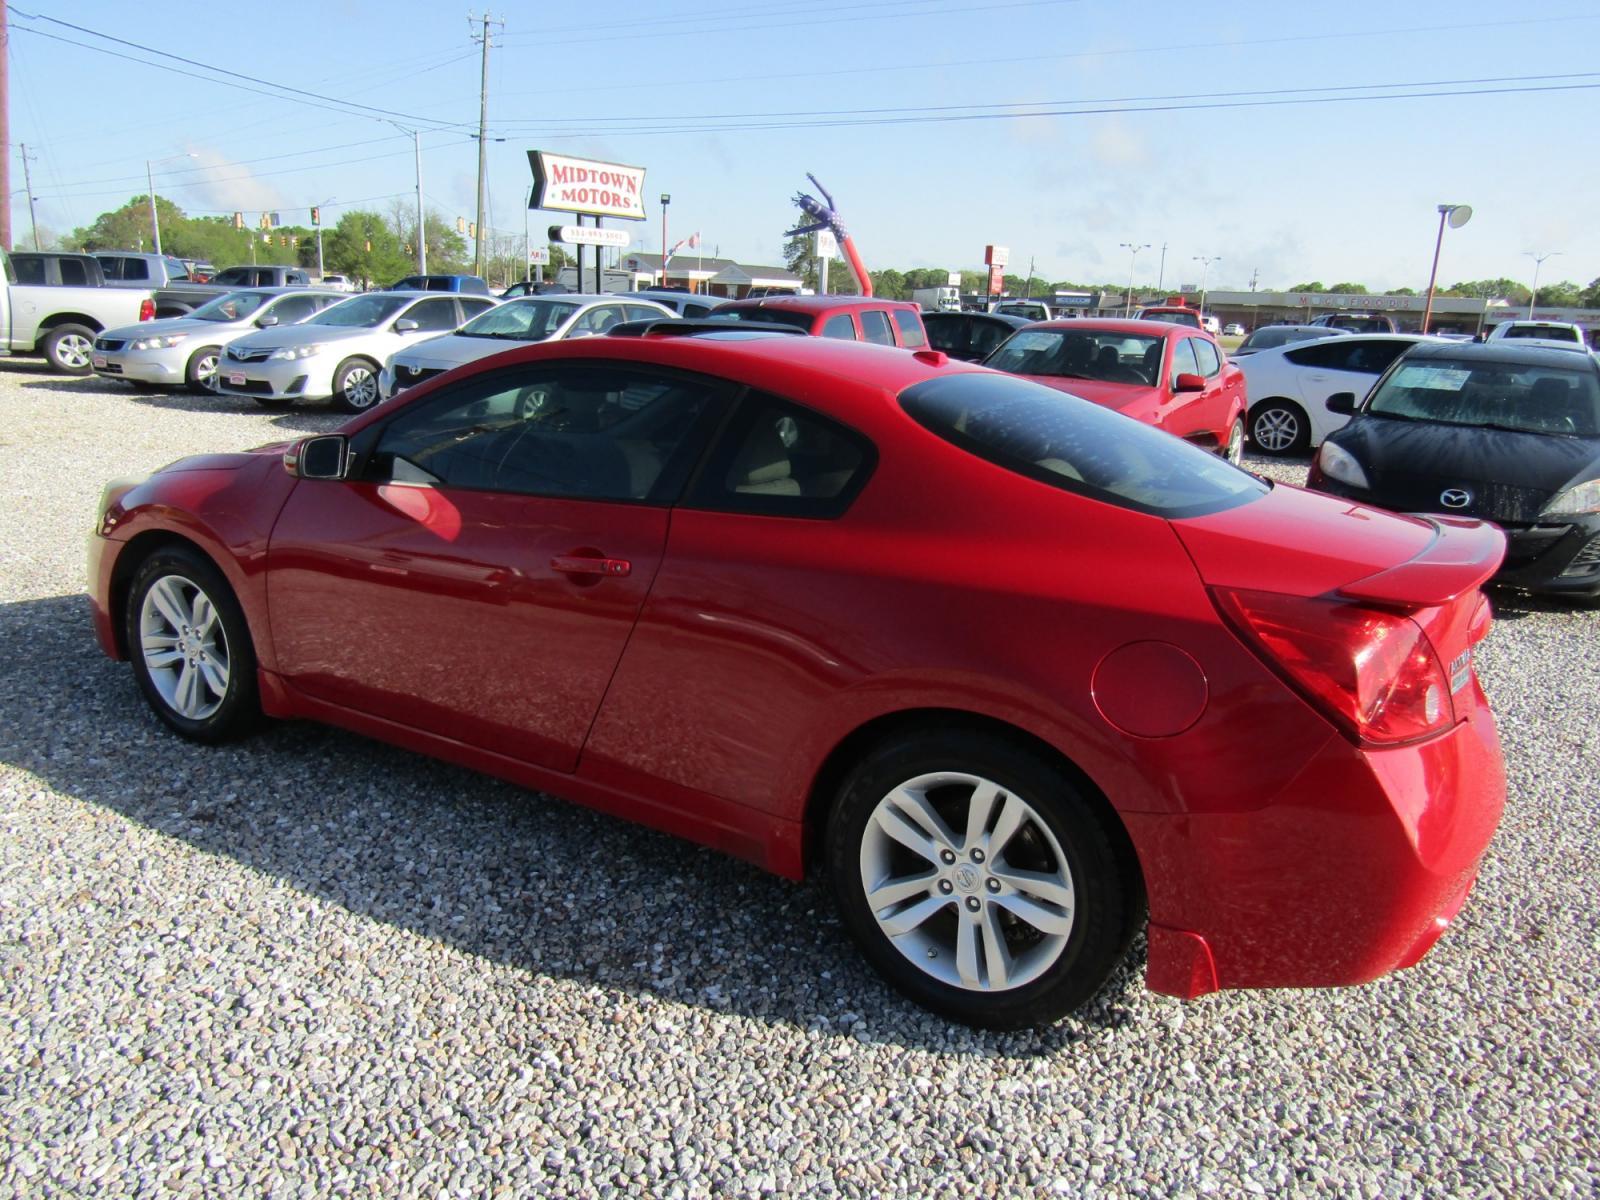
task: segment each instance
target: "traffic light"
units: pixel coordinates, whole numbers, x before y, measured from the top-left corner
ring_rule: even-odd
[[[320,226],[320,206],[313,206],[310,210],[310,215],[311,225],[314,227]]]
[[[468,224],[468,236],[473,239],[476,239],[477,235],[476,225],[475,222]]]
[[[259,229],[266,230],[270,228],[269,218],[267,214],[263,212],[260,216],[258,224]]]
[[[364,243],[365,251],[370,253],[372,249],[372,244],[370,239],[366,239]]]
[[[243,213],[236,211],[233,215],[233,225],[236,230],[241,230],[245,227],[245,223]]]
[[[288,243],[288,240],[286,236],[280,234],[279,239],[279,243],[281,247],[286,247]]]
[[[467,224],[465,218],[458,216],[456,223],[457,233],[467,233]]]

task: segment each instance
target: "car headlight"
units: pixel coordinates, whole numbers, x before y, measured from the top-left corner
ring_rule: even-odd
[[[130,350],[139,351],[166,348],[178,345],[185,340],[188,334],[172,334],[142,337],[132,340],[129,344]]]
[[[1363,469],[1355,457],[1334,443],[1325,441],[1318,452],[1318,466],[1324,476],[1363,490],[1369,489],[1370,485]]]
[[[321,353],[327,348],[326,344],[309,344],[282,348],[273,352],[269,357],[273,359],[288,360],[292,361],[312,357]]]
[[[1580,515],[1600,512],[1600,477],[1580,483],[1557,494],[1541,511],[1541,516]]]

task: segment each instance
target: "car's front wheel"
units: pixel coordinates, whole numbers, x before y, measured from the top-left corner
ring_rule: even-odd
[[[350,358],[340,364],[333,376],[333,401],[337,407],[350,412],[362,412],[374,406],[380,400],[378,370],[372,362],[359,358]]]
[[[1242,462],[1245,437],[1245,425],[1242,417],[1235,420],[1230,428],[1228,437],[1223,448],[1223,457],[1232,465],[1239,466]]]
[[[205,346],[190,356],[186,369],[186,384],[190,391],[202,394],[214,394],[217,390],[217,377],[221,348],[217,346]]]
[[[124,616],[128,650],[141,691],[161,720],[184,737],[203,742],[220,742],[246,733],[259,721],[260,711],[253,646],[242,610],[222,574],[199,553],[181,546],[156,550],[140,564],[133,579]]]
[[[870,961],[894,986],[922,1005],[964,1023],[995,1030],[1049,1023],[1088,1000],[1102,987],[1126,949],[1141,903],[1138,882],[1130,877],[1101,818],[1068,776],[1040,754],[1004,739],[958,729],[904,736],[879,748],[854,769],[837,796],[827,830],[827,864],[841,915]]]
[[[1271,399],[1254,406],[1249,415],[1249,438],[1264,453],[1276,456],[1305,454],[1310,443],[1310,427],[1308,417],[1300,406],[1288,400]]]

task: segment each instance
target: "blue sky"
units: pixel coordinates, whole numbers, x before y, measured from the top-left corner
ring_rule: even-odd
[[[670,235],[701,231],[709,248],[746,261],[775,262],[807,170],[830,188],[868,266],[976,268],[989,241],[1011,247],[1013,267],[1057,279],[1126,281],[1131,258],[1120,243],[1150,243],[1137,259],[1138,281],[1154,284],[1165,242],[1167,286],[1194,280],[1210,255],[1209,287],[1286,286],[1308,279],[1425,287],[1440,202],[1472,204],[1473,221],[1446,234],[1440,279],[1531,276],[1529,251],[1561,253],[1543,265],[1541,280],[1600,277],[1595,131],[1600,125],[1600,6],[1589,0],[1326,5],[1079,0],[615,0],[607,5],[507,4],[489,66],[491,224],[520,235],[530,147],[646,166],[652,220],[630,226],[642,251],[660,248],[657,194],[671,192]],[[375,113],[332,111],[324,99],[268,97],[40,36],[40,32],[147,59],[154,56],[24,14],[40,14],[210,65],[392,113],[400,126],[423,126],[424,193],[444,215],[474,217],[479,63],[465,8],[435,0],[283,0],[271,6],[35,0],[11,8],[11,139],[30,148],[40,223],[63,232],[144,191],[144,161],[158,158],[156,190],[191,212],[294,211],[331,198],[327,221],[351,201],[382,210],[415,187],[410,136]],[[1397,93],[1494,89],[1492,94],[1282,104],[1297,97],[1366,96],[1376,84]],[[28,233],[25,197],[13,194],[13,228],[19,245]],[[1015,117],[1023,103],[1072,115]],[[534,213],[535,230],[561,217]]]

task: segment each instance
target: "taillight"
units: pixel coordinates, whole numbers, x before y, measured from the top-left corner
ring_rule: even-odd
[[[152,298],[145,298],[140,303],[138,319],[141,321],[145,321],[153,319],[156,313],[156,307]]]
[[[1212,592],[1220,613],[1262,659],[1351,738],[1363,743],[1393,745],[1421,740],[1448,729],[1456,721],[1448,677],[1423,629],[1409,617],[1352,603],[1256,591],[1216,589]]]

